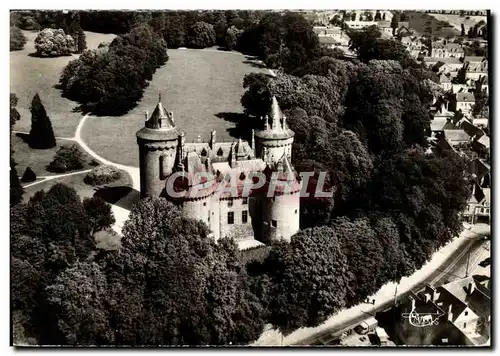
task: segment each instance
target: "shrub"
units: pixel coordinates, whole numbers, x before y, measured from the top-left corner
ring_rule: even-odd
[[[23,183],[27,183],[36,181],[36,175],[33,170],[29,167],[27,167],[25,171],[21,180]]]
[[[95,168],[85,176],[84,181],[86,184],[94,186],[99,185],[106,184],[118,180],[121,176],[121,172],[113,167],[105,165],[102,165]]]
[[[96,167],[100,165],[100,162],[95,159],[92,159],[89,164],[91,166]]]
[[[17,27],[10,27],[10,51],[13,51],[22,50],[27,41],[27,40],[22,31]]]
[[[50,29],[46,28],[39,33],[35,40],[36,55],[43,57],[49,57],[68,56],[75,48],[75,43],[74,39],[70,36],[65,34],[63,29]]]
[[[83,153],[80,149],[77,144],[71,144],[73,145],[63,146],[59,149],[55,155],[53,160],[47,168],[51,171],[60,173],[65,172],[72,170],[82,169],[85,163],[85,159]]]

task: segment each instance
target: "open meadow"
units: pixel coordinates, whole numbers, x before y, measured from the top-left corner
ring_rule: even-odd
[[[244,90],[242,86],[244,74],[257,71],[268,72],[240,53],[220,51],[213,49],[200,50],[184,49],[168,49],[169,58],[168,63],[157,70],[152,81],[146,89],[139,105],[121,117],[101,117],[89,116],[82,130],[82,138],[93,151],[113,162],[138,167],[138,152],[135,133],[144,125],[145,111],[152,113],[158,101],[158,95],[162,93],[162,101],[167,110],[173,111],[175,121],[178,128],[186,132],[186,142],[193,142],[199,134],[202,140],[208,140],[211,130],[217,130],[217,140],[236,140],[234,131],[235,123],[217,116],[225,116],[229,113],[237,114],[243,111],[240,100]]]
[[[82,116],[80,112],[72,112],[77,103],[61,97],[61,91],[55,87],[58,83],[61,72],[68,62],[79,57],[75,55],[52,58],[40,58],[31,56],[35,51],[34,41],[38,32],[23,31],[28,40],[23,50],[10,52],[10,93],[15,93],[19,99],[17,109],[21,115],[21,120],[16,123],[13,130],[29,132],[31,125],[31,115],[29,110],[33,96],[38,92],[50,119],[56,136],[65,137],[73,137],[79,121]],[[103,34],[86,32],[87,48],[92,49],[97,48],[100,43],[110,41],[116,36],[112,34]]]
[[[435,16],[431,16],[435,14],[429,14],[422,12],[408,11],[404,11],[408,18],[409,27],[414,31],[415,35],[422,35],[427,33],[425,28],[427,21],[431,21],[432,27],[432,35],[445,38],[448,36],[453,37],[460,35],[460,26],[457,30],[451,23],[445,24],[446,20],[438,20]]]

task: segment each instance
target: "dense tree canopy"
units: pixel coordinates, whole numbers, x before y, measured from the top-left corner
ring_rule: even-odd
[[[64,95],[73,100],[80,102],[83,110],[103,115],[120,115],[133,108],[142,97],[143,91],[147,86],[157,68],[165,63],[168,59],[166,42],[147,25],[139,25],[126,34],[115,38],[108,49],[102,48],[95,50],[86,50],[79,58],[68,63],[61,75],[59,82]]]
[[[213,25],[200,21],[192,25],[189,29],[187,40],[188,46],[195,48],[201,48],[210,47],[214,45],[216,41],[216,34]]]
[[[303,230],[292,237],[290,244],[278,244],[274,246],[265,262],[271,284],[269,307],[271,311],[271,321],[285,332],[301,326],[314,326],[324,320],[331,314],[344,306],[348,282],[352,277],[347,266],[347,261],[334,230],[327,227],[319,227]]]

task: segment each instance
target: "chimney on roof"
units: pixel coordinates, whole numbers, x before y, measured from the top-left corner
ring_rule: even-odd
[[[211,132],[210,144],[210,148],[213,150],[215,145],[216,139],[216,132],[217,131],[213,130]]]
[[[467,294],[470,295],[472,294],[475,288],[474,282],[472,281],[471,280],[468,284],[467,289]]]

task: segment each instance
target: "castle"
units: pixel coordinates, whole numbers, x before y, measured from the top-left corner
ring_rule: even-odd
[[[140,181],[141,197],[163,197],[179,205],[186,217],[202,220],[208,225],[215,240],[224,237],[231,237],[238,241],[254,239],[266,244],[276,240],[289,240],[299,229],[299,200],[301,184],[291,163],[292,145],[295,133],[289,129],[275,97],[272,98],[268,113],[263,120],[263,129],[252,131],[251,144],[240,139],[234,142],[216,142],[216,132],[212,130],[209,142],[186,143],[185,134],[176,128],[173,113],[166,110],[162,104],[161,96],[151,116],[146,112],[145,126],[136,133],[140,160]],[[209,176],[208,181],[192,182],[186,179],[176,179],[174,192],[188,193],[179,196],[166,189],[166,182],[174,175],[182,177],[198,174]],[[262,189],[245,190],[245,183],[256,172],[262,173],[267,179]],[[271,175],[288,184],[288,189],[273,188],[273,195],[268,194]],[[220,192],[215,188],[221,184],[227,184],[231,189]]]

